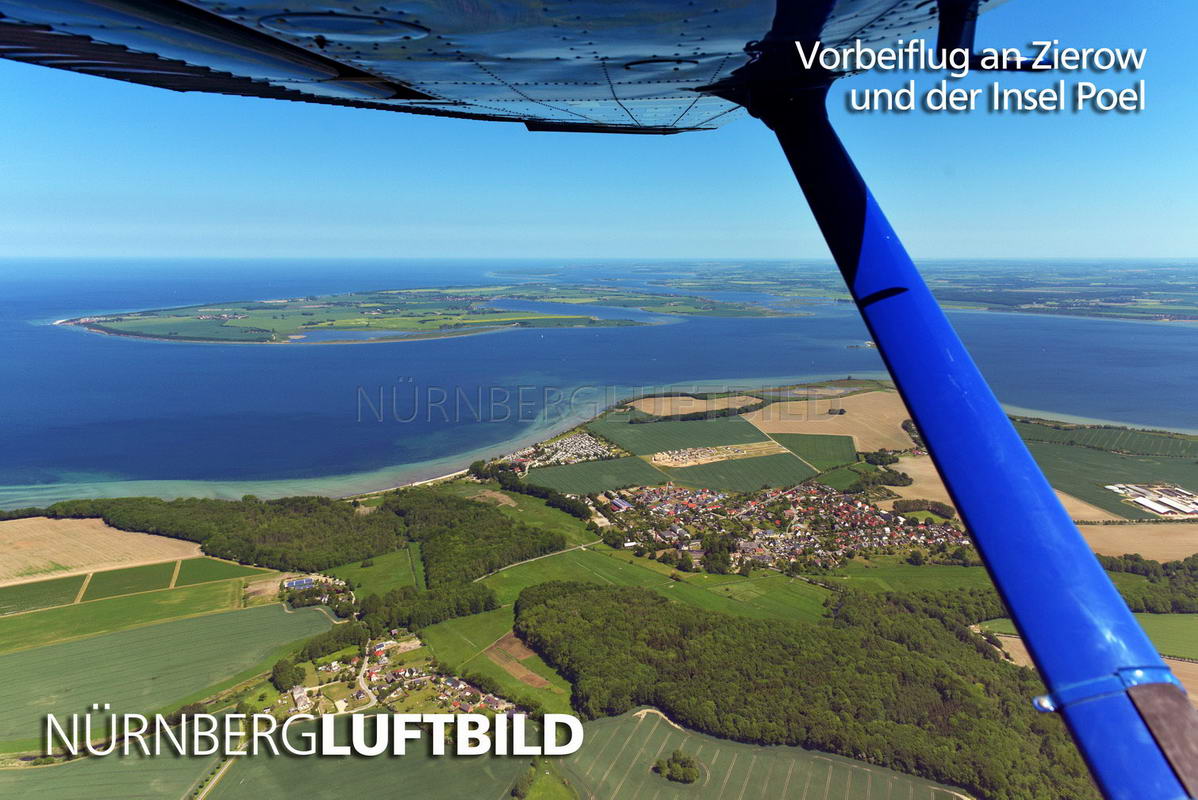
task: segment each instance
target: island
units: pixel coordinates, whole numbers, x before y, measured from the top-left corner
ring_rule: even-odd
[[[603,286],[530,284],[374,290],[333,295],[211,303],[200,305],[80,317],[56,322],[110,335],[180,341],[258,343],[289,343],[306,341],[402,341],[474,334],[510,328],[610,327],[653,324],[640,318],[643,314],[734,317],[794,315],[759,304],[714,300],[696,296],[656,293]],[[548,303],[556,307],[523,308],[517,306]],[[594,313],[600,306],[610,312],[605,316]],[[621,316],[619,309],[628,309],[628,317]]]

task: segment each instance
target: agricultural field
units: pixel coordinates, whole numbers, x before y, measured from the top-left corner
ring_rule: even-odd
[[[569,494],[587,494],[632,486],[665,484],[670,478],[637,456],[614,459],[584,462],[573,464],[537,468],[530,470],[526,480],[531,483]],[[653,423],[636,427],[679,424],[702,424],[698,423]]]
[[[156,535],[121,531],[108,526],[100,519],[52,519],[44,517],[33,517],[0,522],[0,551],[6,555],[0,563],[0,585],[134,565],[196,557],[201,555],[198,544]]]
[[[166,588],[169,586],[176,567],[176,562],[161,562],[161,563],[93,573],[85,591],[83,600],[87,601],[128,594]]]
[[[181,561],[177,577],[174,583],[176,587],[201,583],[245,577],[266,576],[271,571],[212,558],[204,557]]]
[[[878,556],[868,560],[855,559],[831,572],[826,578],[831,581],[866,591],[887,592],[891,591],[944,590],[983,588],[993,586],[984,568],[974,567],[931,565],[916,566],[904,563],[899,556]]]
[[[1198,614],[1162,614],[1136,613],[1135,617],[1161,654],[1181,658],[1198,659]],[[997,633],[1012,635],[1018,635],[1013,623],[1008,617],[983,623],[986,628]]]
[[[118,631],[153,622],[236,608],[241,601],[241,587],[238,581],[225,581],[104,599],[87,603],[68,605],[0,618],[0,653],[33,648],[73,639]]]
[[[757,411],[742,415],[744,419],[769,434],[812,434],[849,436],[853,438],[855,449],[862,452],[881,449],[902,450],[912,448],[913,442],[901,426],[902,422],[910,417],[899,395],[893,391],[869,391],[842,397],[777,402]],[[828,413],[843,410],[844,414]]]
[[[46,713],[68,714],[81,712],[92,702],[111,702],[113,714],[162,712],[184,701],[205,696],[210,688],[266,670],[285,646],[330,628],[330,618],[318,609],[300,609],[289,613],[279,604],[189,618],[0,655],[0,673],[7,677],[0,689],[0,705],[6,709],[0,720],[0,750],[9,751],[37,748]]]
[[[419,543],[411,543],[403,549],[366,560],[373,562],[373,566],[363,567],[361,561],[343,565],[326,571],[330,575],[336,578],[352,581],[356,596],[363,598],[373,594],[381,596],[394,589],[410,586],[424,590],[423,568],[420,558]]]
[[[543,530],[563,534],[568,546],[587,543],[598,537],[586,529],[586,522],[562,511],[548,506],[542,499],[528,495],[499,491],[497,482],[491,481],[481,484],[471,481],[455,481],[435,485],[435,489],[476,501],[495,505],[501,512],[515,520]]]
[[[836,489],[843,491],[859,481],[862,474],[875,469],[872,465],[858,463],[842,467],[835,468],[821,474],[814,480],[818,482]]]
[[[1181,458],[1198,459],[1198,437],[1179,434],[1158,433],[1117,427],[1086,427],[1082,426],[1058,428],[1036,423],[1017,421],[1013,424],[1023,440],[1064,444],[1071,444],[1110,451]]]
[[[66,577],[0,587],[0,615],[23,612],[73,603],[85,579],[83,575]]]
[[[683,396],[662,396],[641,398],[630,403],[633,408],[650,416],[669,416],[744,407],[759,402],[760,398],[748,395],[737,395],[703,398],[681,395]]]
[[[774,434],[772,438],[816,469],[821,471],[857,462],[857,452],[851,437],[840,435],[798,434]]]
[[[790,800],[957,800],[958,794],[924,780],[860,762],[795,747],[762,747],[723,740],[677,727],[651,709],[585,723],[586,743],[578,752],[563,759],[561,769],[584,800],[606,800],[610,798],[656,798],[660,800],[734,800],[748,798],[786,798]],[[678,748],[699,761],[702,775],[694,785],[675,784],[652,772],[653,762]]]
[[[108,757],[80,759],[69,763],[45,767],[0,770],[0,797],[37,798],[41,800],[95,800],[99,798],[135,798],[139,800],[178,800],[189,797],[205,776],[218,766],[217,756],[184,758],[164,755],[152,758],[133,755],[127,758],[114,755]]]
[[[1103,486],[1116,483],[1150,483],[1161,482],[1174,483],[1191,489],[1198,488],[1198,464],[1192,459],[1172,458],[1164,456],[1133,456],[1095,450],[1090,448],[1039,442],[1027,442],[1029,449],[1051,484],[1056,488],[1093,505],[1127,519],[1143,519],[1156,518],[1150,512],[1122,502],[1120,497]]]
[[[411,744],[405,756],[397,758],[384,756],[373,758],[302,758],[272,757],[238,758],[208,796],[212,800],[261,800],[265,798],[313,798],[388,797],[419,798],[423,800],[508,800],[514,780],[529,764],[528,758],[518,757],[434,757],[415,744]],[[294,725],[292,737],[312,729],[314,722]],[[348,717],[340,717],[340,730],[344,731]]]
[[[549,712],[570,713],[570,685],[535,653],[527,649],[511,634],[514,618],[512,606],[506,606],[489,612],[450,620],[425,628],[421,633],[421,638],[438,661],[450,665],[460,674],[482,674],[498,682],[505,697],[516,699],[527,697],[536,699]]]
[[[699,447],[711,447],[765,441],[767,437],[740,417],[730,417],[693,421],[669,421],[635,424],[629,422],[628,413],[613,411],[588,424],[587,428],[633,454],[646,455],[663,451]]]
[[[688,467],[664,469],[674,482],[684,485],[733,492],[751,492],[766,487],[789,486],[800,483],[816,474],[815,470],[789,452],[751,458],[731,459]]]
[[[828,594],[826,590],[800,580],[769,572],[753,577],[735,575],[717,576],[704,573],[678,573],[683,580],[673,580],[670,576],[675,570],[662,564],[599,545],[592,549],[569,551],[508,568],[485,578],[482,582],[495,591],[501,603],[513,603],[520,591],[527,587],[553,580],[578,581],[649,588],[677,602],[709,610],[756,618],[818,621],[824,614],[823,601]]]
[[[1183,523],[1135,523],[1115,525],[1078,525],[1079,529],[1095,553],[1117,556],[1136,552],[1148,559],[1164,562],[1184,559],[1198,552],[1198,522]]]

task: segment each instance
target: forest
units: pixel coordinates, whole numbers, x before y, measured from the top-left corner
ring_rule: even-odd
[[[845,590],[829,600],[830,620],[818,625],[746,619],[676,604],[646,589],[553,581],[523,590],[516,604],[516,633],[573,684],[572,703],[585,718],[619,714],[643,703],[656,706],[682,725],[713,735],[758,744],[792,744],[839,754],[960,787],[989,800],[1046,800],[1096,798],[1095,790],[1059,718],[1034,712],[1028,699],[1044,690],[1033,670],[1010,664],[968,625],[1006,613],[994,592],[985,590],[946,593],[864,594]]]
[[[112,527],[198,542],[205,554],[286,571],[315,571],[393,551],[405,542],[403,522],[393,514],[358,515],[350,504],[323,497],[305,496],[263,501],[248,495],[237,501],[191,498],[168,501],[149,497],[75,500],[56,503],[41,513],[56,518],[101,518]]]
[[[507,565],[563,549],[566,543],[563,534],[543,531],[513,520],[493,506],[431,490],[407,489],[387,496],[378,513],[396,516],[404,521],[408,538],[420,542],[427,584],[431,590],[476,579]]]
[[[1131,610],[1137,612],[1164,613],[1198,613],[1198,553],[1183,560],[1163,563],[1147,559],[1137,554],[1127,554],[1119,557],[1097,555],[1100,562],[1108,572],[1135,574],[1147,578],[1146,582],[1129,585],[1120,585],[1120,591]]]

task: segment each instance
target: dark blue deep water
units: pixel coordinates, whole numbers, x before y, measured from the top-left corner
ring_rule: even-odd
[[[593,412],[630,390],[669,385],[753,385],[785,379],[879,374],[883,366],[874,350],[849,348],[867,336],[851,305],[814,305],[811,316],[774,319],[683,319],[642,327],[511,331],[467,337],[392,343],[249,345],[167,343],[103,336],[48,324],[57,319],[110,311],[382,288],[509,282],[515,277],[487,273],[527,266],[529,262],[182,262],[43,261],[0,263],[0,507],[40,503],[72,496],[132,494],[275,495],[296,492],[348,493],[453,471],[481,453],[496,453]],[[1198,326],[958,311],[951,316],[1000,399],[1010,406],[1056,414],[1183,430],[1198,429],[1193,399],[1198,396]],[[567,271],[563,280],[602,274],[595,268]]]

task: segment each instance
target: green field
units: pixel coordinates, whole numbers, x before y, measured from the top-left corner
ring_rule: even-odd
[[[207,689],[236,678],[246,679],[257,671],[268,669],[280,648],[330,628],[330,618],[316,608],[288,612],[280,605],[269,605],[166,622],[75,641],[0,655],[0,673],[6,677],[0,688],[0,706],[6,710],[0,720],[0,747],[8,751],[37,747],[47,713],[82,713],[91,702],[111,703],[114,714],[156,712],[205,694]]]
[[[505,697],[518,699],[524,697],[535,698],[548,712],[570,713],[570,685],[536,654],[520,660],[519,665],[534,674],[536,678],[529,678],[538,685],[524,681],[506,670],[485,653],[486,649],[511,631],[514,620],[512,606],[506,606],[489,612],[453,619],[421,630],[421,637],[437,660],[450,665],[460,674],[482,674],[499,683]]]
[[[72,603],[85,578],[84,574],[67,577],[33,582],[4,587],[0,587],[0,615],[10,614]]]
[[[983,567],[972,567],[931,565],[916,566],[903,563],[898,556],[878,556],[865,563],[854,559],[826,576],[829,580],[867,591],[887,592],[892,591],[927,591],[984,588],[992,586],[991,580]]]
[[[636,457],[584,462],[573,464],[531,469],[526,480],[531,483],[569,494],[588,494],[631,486],[664,484],[670,478],[644,460]]]
[[[164,755],[151,758],[132,756],[127,758],[114,755],[100,758],[84,758],[68,763],[46,767],[0,770],[0,797],[33,798],[40,800],[93,800],[113,798],[144,800],[178,800],[190,796],[199,783],[218,763],[218,757],[182,758]]]
[[[1036,423],[1014,422],[1015,428],[1026,441],[1034,441],[1065,444],[1072,444],[1112,451],[1193,459],[1198,459],[1198,437],[1175,434],[1155,433],[1124,428],[1083,427],[1060,429]]]
[[[206,557],[182,559],[175,586],[182,586],[206,582],[251,576],[266,575],[271,571]]]
[[[778,453],[772,455],[724,460],[695,466],[663,470],[677,483],[689,486],[732,492],[752,492],[765,487],[792,486],[816,475],[816,471],[790,453]]]
[[[84,602],[121,595],[154,590],[168,587],[177,562],[169,561],[160,563],[93,573],[83,598]]]
[[[663,800],[740,800],[762,798],[785,798],[789,800],[955,800],[953,793],[927,781],[868,764],[795,747],[761,747],[719,739],[672,726],[655,713],[638,717],[632,713],[585,723],[586,740],[578,752],[562,760],[562,770],[584,797],[621,799],[640,798]],[[700,761],[702,777],[693,785],[674,784],[651,771],[652,763],[678,748]]]
[[[597,546],[593,549],[569,551],[508,568],[485,578],[482,582],[495,591],[501,603],[512,603],[523,588],[553,580],[577,581],[650,588],[675,601],[709,610],[757,618],[816,621],[824,615],[823,601],[828,594],[826,590],[800,580],[769,572],[751,578],[737,575],[718,576],[701,573],[682,574],[683,580],[677,581],[668,577],[674,570],[656,562],[633,557],[629,554]]]
[[[1132,456],[1100,451],[1085,447],[1037,442],[1028,442],[1029,449],[1053,486],[1080,499],[1127,518],[1137,519],[1156,518],[1150,512],[1122,502],[1119,496],[1103,486],[1116,483],[1147,483],[1164,482],[1178,484],[1189,489],[1198,489],[1198,464],[1192,459],[1171,458],[1163,456]]]
[[[363,567],[359,561],[337,567],[326,571],[334,577],[351,580],[355,588],[355,595],[361,598],[374,594],[381,596],[392,590],[411,585],[419,589],[424,589],[423,568],[420,558],[418,543],[412,543],[403,549],[372,558],[373,566]]]
[[[427,800],[507,800],[516,776],[529,765],[528,757],[433,757],[417,744],[411,743],[404,757],[383,756],[372,758],[309,757],[305,758],[273,757],[240,758],[208,796],[213,800],[282,800],[286,798],[322,798],[379,797]],[[292,737],[312,728],[312,723],[294,725]],[[339,717],[339,731],[344,731],[348,717]]]
[[[820,483],[842,491],[847,489],[859,480],[862,472],[874,469],[871,465],[860,463],[830,470],[819,475],[815,480]]]
[[[240,601],[241,589],[238,582],[227,581],[145,593],[57,607],[29,613],[0,618],[0,653],[4,653],[47,645],[71,639],[122,630],[151,622],[235,608]]]
[[[840,435],[800,434],[770,434],[772,438],[812,466],[821,471],[857,462],[857,454],[852,437]]]
[[[562,534],[569,546],[590,542],[599,537],[586,529],[586,522],[562,511],[548,506],[544,500],[528,495],[499,491],[497,482],[489,481],[483,484],[461,481],[436,485],[435,489],[469,499],[492,504],[504,514],[515,520],[539,529]],[[495,501],[495,495],[500,495],[510,501],[501,503]]]
[[[1198,659],[1198,614],[1160,614],[1136,613],[1135,617],[1158,650],[1163,655],[1189,659]],[[1013,623],[1009,618],[1003,618],[988,621],[983,623],[985,627],[998,633],[1018,635]]]
[[[768,437],[747,421],[736,416],[694,421],[668,421],[638,424],[630,424],[628,412],[610,412],[587,425],[590,430],[610,440],[624,449],[637,455],[646,455],[663,451],[699,447],[709,447],[765,441]]]

